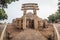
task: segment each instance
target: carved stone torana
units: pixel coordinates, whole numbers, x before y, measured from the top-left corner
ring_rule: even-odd
[[[27,15],[26,11],[29,10],[33,10],[33,14],[34,14],[32,18],[33,18],[34,22],[34,27],[35,29],[38,28],[38,22],[37,18],[38,18],[36,15],[36,10],[39,10],[38,5],[39,4],[33,3],[26,3],[28,4],[24,4],[22,5],[22,9],[24,12],[23,23],[23,29],[27,29],[26,28],[27,23],[26,25],[27,20],[26,13]],[[31,19],[31,18],[30,17],[30,19]]]
[[[39,4],[33,3],[26,3],[28,4],[23,4],[22,7],[21,11],[22,10],[23,10],[25,15],[26,13],[26,11],[29,10],[33,10],[34,14],[36,14],[36,10],[39,10],[38,5]]]
[[[33,3],[25,3],[27,4],[23,4],[22,7],[23,12],[24,12],[22,17],[20,18],[13,19],[12,23],[10,24],[8,24],[7,28],[5,33],[4,40],[39,40],[37,39],[41,40],[53,40],[54,38],[54,33],[53,35],[54,31],[53,25],[50,25],[47,20],[43,20],[37,16],[37,14],[36,10],[39,10],[38,5],[39,4]],[[27,10],[33,10],[33,14],[32,12],[28,12],[27,14]],[[35,37],[36,39],[34,39]],[[47,33],[47,34],[46,35],[46,33]],[[36,34],[37,34],[37,35],[36,36]],[[8,36],[7,37],[7,35],[8,35]]]

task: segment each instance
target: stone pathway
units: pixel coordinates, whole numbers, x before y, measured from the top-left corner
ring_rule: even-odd
[[[2,31],[4,27],[4,25],[0,25],[0,37],[2,32]]]
[[[0,40],[3,40],[3,36],[6,28],[7,26],[7,24],[4,24],[0,25]]]
[[[31,29],[27,29],[21,32],[16,36],[11,40],[47,40],[47,38],[46,38],[38,31]]]
[[[60,24],[56,23],[52,24],[54,25],[54,29],[55,27],[59,35],[59,39],[57,40],[60,40]],[[5,25],[0,25],[0,36],[1,34],[1,33]],[[29,31],[28,30],[28,32],[29,32]]]
[[[59,23],[55,23],[53,24],[55,29],[56,29],[58,37],[58,40],[60,40],[60,24]]]

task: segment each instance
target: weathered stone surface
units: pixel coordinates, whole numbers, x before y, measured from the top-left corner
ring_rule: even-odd
[[[28,30],[25,30],[20,33],[15,37],[11,40],[46,40],[48,39],[43,36],[43,34],[42,36],[40,32],[35,30],[30,29],[26,29]]]
[[[44,20],[38,17],[36,13],[36,11],[37,9],[35,9],[35,6],[34,7],[32,6],[34,8],[33,10],[33,13],[30,12],[26,13],[26,11],[31,9],[28,9],[26,6],[27,10],[25,10],[25,7],[23,7],[24,9],[23,10],[24,11],[24,15],[21,18],[17,18],[13,20],[12,24],[8,24],[7,28],[5,33],[5,39],[4,40],[6,39],[6,40],[54,40],[54,28],[53,28],[53,25],[48,23],[48,21],[47,20]],[[30,3],[28,7],[31,5]],[[25,4],[25,5],[28,5],[28,4]],[[36,4],[38,6],[38,5]],[[32,4],[33,5],[33,4]],[[35,4],[34,4],[35,5]]]

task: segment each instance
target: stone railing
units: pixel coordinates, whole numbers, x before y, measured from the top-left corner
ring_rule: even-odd
[[[8,24],[5,24],[0,26],[1,28],[0,39],[1,40],[3,40],[4,33],[6,29],[7,25]]]

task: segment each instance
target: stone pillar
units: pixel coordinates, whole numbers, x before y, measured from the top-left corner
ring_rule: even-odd
[[[24,10],[24,14],[23,21],[23,29],[26,29],[26,10]]]
[[[16,20],[15,25],[17,28],[17,22]]]
[[[28,20],[26,24],[27,26],[28,28],[29,26],[29,22]]]
[[[35,15],[34,16],[34,27],[36,31],[38,28],[38,21]]]
[[[33,10],[34,14],[35,16],[36,14],[36,10]]]
[[[19,22],[19,28],[23,27],[21,25],[21,19]]]
[[[26,15],[26,10],[24,10],[24,15]]]
[[[26,15],[24,15],[23,20],[23,29],[26,29]]]

